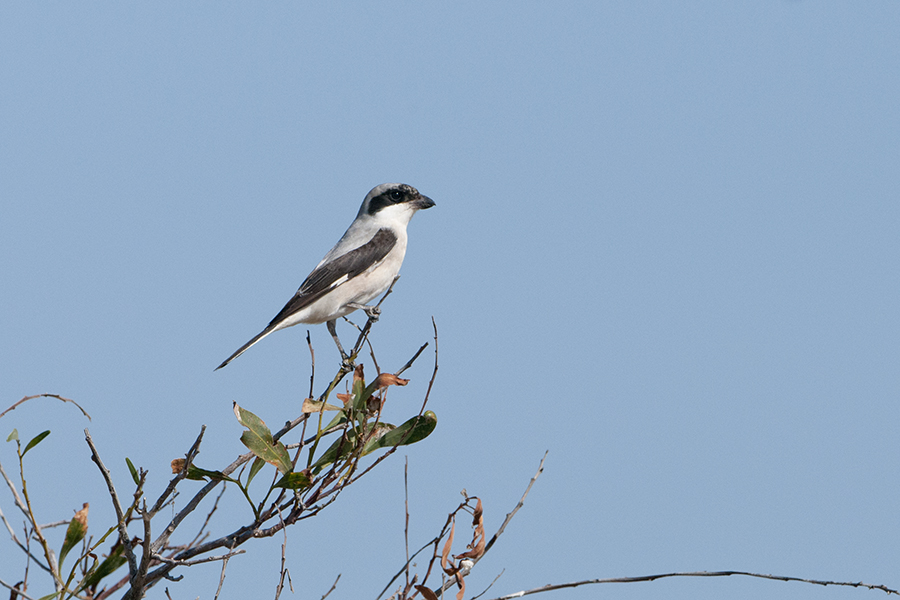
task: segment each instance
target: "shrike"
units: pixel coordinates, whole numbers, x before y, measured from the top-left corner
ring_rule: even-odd
[[[361,308],[372,318],[379,312],[366,304],[387,290],[399,272],[407,249],[407,225],[416,211],[433,207],[435,202],[409,185],[396,183],[385,183],[374,188],[366,196],[355,219],[341,238],[309,275],[292,298],[265,328],[216,368],[222,368],[272,332],[301,323],[314,324],[325,322],[343,358],[347,358],[336,335],[335,324],[337,319]]]

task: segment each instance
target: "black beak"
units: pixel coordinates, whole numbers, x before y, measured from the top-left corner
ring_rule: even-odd
[[[435,202],[429,197],[420,195],[419,199],[415,202],[418,209],[427,209],[435,206]]]

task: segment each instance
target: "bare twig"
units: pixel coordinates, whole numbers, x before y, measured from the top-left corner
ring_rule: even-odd
[[[549,451],[545,451],[545,454],[541,460],[537,471],[530,481],[525,491],[514,509],[508,514],[498,530],[486,544],[484,552],[486,554],[504,531],[506,527],[515,515],[519,509],[523,507],[525,500],[537,478],[542,474],[544,462]],[[480,560],[480,558],[475,561]]]
[[[525,491],[517,504],[511,512],[507,514],[505,519],[497,531],[485,546],[483,552],[479,555],[470,558],[471,564],[470,569],[479,561],[483,558],[504,531],[506,527],[511,521],[519,509],[523,507],[524,502],[537,478],[542,474],[544,462],[549,451],[547,451],[541,460],[537,471],[530,481]],[[439,597],[448,589],[457,582],[455,577],[444,582],[434,593]]]
[[[425,544],[409,557],[404,565],[392,578],[376,598],[376,600],[380,599],[400,576],[404,574],[404,572],[418,555],[426,549],[431,546],[439,543],[441,537],[437,536]],[[443,530],[440,535],[443,535]]]
[[[244,549],[239,549],[227,553],[223,555],[207,557],[191,560],[179,560],[166,557],[156,553],[152,554],[152,559],[168,565],[177,566],[185,566],[189,567],[195,565],[218,561],[226,561],[234,556],[242,554],[246,552]]]
[[[353,347],[353,351],[351,352],[351,356],[357,356],[363,345],[371,328],[375,321],[375,320],[370,317],[360,332],[359,336]],[[381,305],[391,293],[400,276],[397,274],[388,289],[376,305],[375,308],[380,308]]]
[[[404,535],[406,562],[405,570],[406,580],[406,587],[408,590],[410,585],[409,568],[410,563],[409,548],[409,511],[408,488],[408,457],[406,457],[404,468],[404,479],[405,513]]]
[[[38,394],[24,397],[9,407],[0,414],[0,419],[9,412],[13,410],[23,403],[36,398],[54,398],[64,402],[71,403],[77,407],[82,413],[86,417],[91,420],[90,415],[75,401],[56,394]]]
[[[306,338],[310,354],[311,367],[310,370],[310,389],[308,397],[313,399],[314,389],[315,365],[315,353],[313,347],[311,343],[311,337],[308,329]]]
[[[485,594],[499,579],[504,573],[506,569],[503,569],[494,579],[488,586],[487,588],[480,593],[472,597],[470,600],[476,600]]]
[[[133,585],[138,574],[138,567],[131,540],[127,531],[127,525],[125,521],[125,517],[108,469],[104,465],[94,444],[88,429],[85,429],[85,438],[92,452],[92,459],[97,465],[107,485],[117,517],[117,524],[120,540],[123,546],[129,565],[130,579]],[[148,540],[143,541],[147,544]]]
[[[200,433],[186,455],[184,467],[172,478],[164,491],[154,504],[150,511],[151,518],[157,514],[164,505],[166,500],[173,492],[178,483],[186,477],[188,470],[194,459],[199,452],[199,447],[205,432],[206,426],[202,424]]]
[[[36,600],[31,596],[30,596],[23,591],[24,587],[23,581],[15,585],[11,585],[0,579],[0,585],[10,590],[11,590],[10,598],[14,599],[18,597],[22,597],[26,600]]]
[[[339,573],[335,581],[329,590],[322,596],[321,600],[324,600],[335,590],[339,580],[341,576]]]
[[[0,462],[0,473],[8,486],[12,495],[13,495],[15,505],[22,511],[27,519],[29,515],[26,505],[18,493],[15,485],[6,473]]]
[[[280,575],[278,584],[276,588],[276,592],[274,600],[278,600],[283,589],[285,577],[290,577],[286,565],[286,555],[287,533],[287,529],[283,527],[283,534],[284,534],[281,551]],[[278,510],[279,521],[283,524],[284,522],[281,511]]]
[[[216,592],[214,596],[214,600],[218,600],[220,593],[222,589],[225,577],[227,565],[230,558],[233,554],[231,555],[225,555],[222,559],[222,567],[220,576]]]
[[[50,573],[51,571],[39,558],[31,553],[29,548],[18,539],[13,528],[6,518],[1,507],[0,509],[0,519],[6,527],[10,535],[12,540],[29,558],[34,560],[37,565],[46,572]]]
[[[144,500],[141,515],[143,526],[142,554],[137,576],[134,580],[133,586],[138,590],[132,590],[132,598],[139,597],[143,595],[140,590],[142,590],[145,578],[149,568],[151,559],[151,521],[152,515],[147,509],[146,500]],[[137,504],[137,498],[134,503]]]
[[[204,522],[193,539],[188,545],[188,547],[192,547],[202,539],[200,538],[205,538],[209,534],[203,535],[214,513],[217,511],[218,505],[225,492],[228,487],[224,486],[215,499],[212,507],[206,516]]]
[[[794,577],[754,573],[739,571],[724,571],[710,572],[703,571],[699,572],[683,572],[631,577],[596,579],[558,584],[550,584],[536,588],[522,591],[492,599],[493,600],[511,600],[528,595],[562,589],[578,587],[584,585],[612,583],[623,583],[646,582],[664,578],[679,577],[711,577],[742,576],[781,581],[792,581],[824,586],[840,586],[881,590],[888,594],[900,595],[898,591],[882,585],[868,584],[860,582],[843,582],[806,579]]]
[[[434,366],[432,376],[429,382],[426,393],[420,413],[424,412],[424,408],[429,399],[438,370],[438,331],[434,317],[432,317],[432,321],[434,333],[435,350],[434,353]]]
[[[410,368],[416,360],[427,347],[430,344],[426,343],[422,345],[410,360],[400,369],[394,374],[398,376]]]

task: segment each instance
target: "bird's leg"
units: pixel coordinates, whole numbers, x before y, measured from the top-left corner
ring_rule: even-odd
[[[349,303],[346,305],[352,308],[363,310],[369,319],[373,322],[377,322],[380,316],[381,312],[380,307],[376,306],[371,306],[355,303]]]
[[[326,322],[328,330],[337,346],[341,356],[343,365],[349,367],[350,369],[354,368],[353,360],[345,353],[340,342],[336,332],[336,320],[333,319]]]

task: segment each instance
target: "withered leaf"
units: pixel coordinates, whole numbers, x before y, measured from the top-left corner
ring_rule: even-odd
[[[485,538],[482,503],[479,497],[474,513],[473,526],[475,529],[472,542],[468,546],[468,551],[453,557],[456,559],[461,559],[465,558],[478,559],[484,554],[485,544]]]
[[[64,543],[60,552],[59,564],[61,565],[69,551],[85,537],[88,525],[88,521],[89,503],[83,503],[83,508],[76,512],[69,524],[65,536]]]
[[[455,574],[457,570],[455,566],[450,563],[449,558],[455,531],[455,518],[454,520],[448,538],[443,548],[441,558],[441,568],[449,575]]]
[[[307,398],[304,401],[301,410],[302,413],[314,413],[323,411],[333,411],[342,410],[342,408],[337,406]],[[339,393],[337,397],[341,397]]]
[[[418,592],[422,594],[423,598],[426,600],[438,600],[437,595],[429,588],[423,585],[415,585],[414,587]]]
[[[393,385],[404,386],[409,383],[409,379],[404,379],[390,373],[381,373],[376,379],[374,383],[376,388],[379,389]]]

